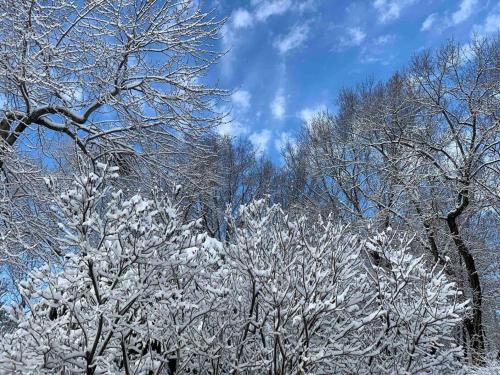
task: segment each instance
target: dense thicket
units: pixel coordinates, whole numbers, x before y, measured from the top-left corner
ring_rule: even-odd
[[[406,67],[384,82],[367,81],[340,91],[337,113],[317,113],[283,149],[280,164],[256,153],[250,141],[220,136],[212,130],[222,118],[213,110],[225,92],[204,83],[204,75],[221,55],[212,44],[222,23],[189,1],[0,1],[0,302],[0,373],[208,373],[320,373],[416,373],[459,373],[468,362],[481,366],[498,354],[498,307],[500,231],[500,38],[476,39],[464,47],[451,42],[437,50],[420,53]]]
[[[226,221],[229,234],[224,244],[201,231],[201,220],[182,222],[182,211],[163,194],[156,194],[150,199],[135,195],[128,199],[111,185],[114,169],[98,163],[95,171],[76,177],[72,185],[60,194],[56,181],[47,179],[50,190],[55,192],[53,209],[60,220],[62,258],[59,264],[48,264],[33,270],[19,286],[23,304],[8,308],[16,326],[0,340],[0,371],[4,373],[135,373],[139,374],[162,373],[304,373],[381,374],[400,372],[420,374],[459,371],[462,353],[452,334],[465,311],[467,302],[459,302],[460,294],[455,284],[448,281],[440,266],[430,266],[409,251],[410,239],[401,239],[390,230],[363,240],[336,224],[331,216],[324,220],[286,214],[280,207],[259,199],[241,207],[237,218],[228,213]]]

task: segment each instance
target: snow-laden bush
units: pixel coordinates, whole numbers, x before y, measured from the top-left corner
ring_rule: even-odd
[[[227,331],[232,345],[223,362],[232,365],[226,367],[240,372],[290,374],[377,374],[401,373],[408,374],[447,373],[458,369],[457,359],[462,354],[452,338],[455,325],[459,322],[467,304],[458,301],[459,293],[454,284],[447,281],[445,275],[436,268],[428,269],[423,260],[412,255],[408,248],[411,241],[400,240],[389,232],[364,241],[352,235],[344,228],[337,226],[331,218],[312,223],[304,217],[292,218],[278,206],[268,207],[265,201],[256,201],[241,208],[238,220],[230,218],[232,241],[224,250],[227,257],[228,274],[226,287],[231,291],[228,299],[227,320],[232,322],[231,329]]]
[[[105,187],[110,173],[104,165],[99,170],[84,177],[78,177],[72,187],[56,198],[54,203],[61,218],[61,229],[64,234],[60,241],[65,244],[66,253],[60,265],[47,265],[33,272],[19,287],[25,304],[11,308],[11,316],[17,323],[17,329],[3,338],[0,345],[0,373],[96,373],[124,373],[147,374],[149,370],[160,371],[169,367],[186,365],[191,355],[183,349],[210,355],[210,338],[204,337],[200,327],[206,312],[215,308],[220,301],[210,285],[211,248],[205,248],[207,236],[197,233],[194,223],[183,224],[171,201],[149,200],[136,196],[124,200],[122,192]],[[57,190],[55,183],[49,180],[52,190]]]
[[[221,243],[200,232],[196,222],[184,222],[182,213],[172,201],[155,193],[151,200],[136,196],[128,199],[111,187],[113,171],[100,164],[95,172],[76,178],[73,186],[54,197],[54,209],[60,215],[62,244],[65,251],[60,263],[46,265],[34,271],[20,287],[24,303],[7,308],[17,327],[0,339],[0,373],[169,374],[227,374],[231,373],[318,374],[457,373],[460,350],[454,343],[453,330],[465,312],[466,304],[459,302],[459,292],[437,268],[428,269],[423,260],[412,255],[408,249],[409,241],[399,240],[391,231],[363,241],[330,219],[312,221],[304,217],[291,217],[278,206],[270,207],[264,199],[241,207],[237,218],[228,215],[227,243]],[[51,191],[58,191],[57,182],[48,180]]]

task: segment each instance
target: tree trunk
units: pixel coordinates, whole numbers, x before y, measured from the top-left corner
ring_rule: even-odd
[[[470,338],[472,359],[476,363],[480,364],[484,362],[484,335],[482,327],[482,294],[479,276],[476,267],[474,258],[467,245],[462,238],[460,234],[457,222],[458,218],[469,204],[468,191],[466,190],[459,194],[460,204],[456,209],[448,214],[446,220],[455,245],[464,263],[467,273],[469,286],[472,293],[472,318],[465,321],[465,327],[467,330]]]

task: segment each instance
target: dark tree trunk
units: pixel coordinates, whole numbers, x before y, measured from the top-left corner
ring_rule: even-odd
[[[168,373],[169,375],[173,375],[176,374],[177,368],[177,358],[172,358],[168,359]]]
[[[446,220],[455,245],[464,263],[468,277],[468,281],[472,294],[472,318],[465,321],[465,327],[470,338],[472,359],[476,363],[484,363],[484,335],[482,325],[482,294],[479,276],[476,267],[474,258],[467,245],[462,238],[460,234],[457,222],[458,218],[469,204],[468,191],[466,190],[459,194],[460,204],[456,209],[448,214]]]

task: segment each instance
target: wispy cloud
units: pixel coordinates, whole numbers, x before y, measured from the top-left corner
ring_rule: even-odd
[[[284,118],[285,114],[286,106],[286,102],[282,87],[281,89],[280,87],[276,93],[274,98],[270,105],[270,109],[272,114],[274,118],[278,120],[282,120]]]
[[[271,131],[267,129],[265,129],[259,132],[254,132],[248,136],[250,141],[253,145],[255,149],[257,154],[261,155],[262,154],[267,150],[269,142],[271,138]]]
[[[224,105],[218,108],[218,112],[226,115],[222,124],[217,129],[218,133],[222,135],[236,137],[247,135],[249,132],[249,127],[247,124],[247,112],[251,104],[251,95],[247,90],[240,89],[233,92],[230,98],[231,99],[232,109],[228,105]]]
[[[294,147],[296,143],[296,139],[294,138],[290,132],[282,131],[274,141],[274,145],[277,151],[281,152],[287,145],[292,145],[290,146]]]
[[[374,39],[373,44],[377,46],[384,46],[392,43],[395,41],[396,37],[394,34],[385,34],[379,36]]]
[[[249,127],[236,120],[227,120],[227,121],[220,125],[217,129],[217,130],[220,135],[234,137],[238,137],[246,135],[249,133]]]
[[[247,110],[250,106],[251,95],[248,91],[240,89],[233,92],[231,96],[231,100],[234,105],[243,110]]]
[[[233,65],[235,57],[235,54],[233,49],[236,42],[236,35],[233,28],[228,23],[221,28],[222,46],[223,50],[226,52],[221,61],[221,70],[223,75],[227,77],[232,75],[233,69]]]
[[[298,9],[300,13],[302,13],[309,10],[315,10],[317,5],[316,0],[300,0],[298,4]]]
[[[366,33],[359,27],[347,27],[344,32],[338,39],[337,44],[337,49],[343,49],[351,47],[359,46],[364,41],[366,37]]]
[[[266,22],[269,17],[282,14],[292,9],[296,10],[300,9],[300,5],[296,4],[291,0],[251,0],[252,7],[248,9],[240,8],[233,11],[227,23],[221,28],[222,46],[226,53],[221,60],[221,66],[222,74],[227,77],[232,76],[235,57],[235,47],[239,44],[241,37],[241,30],[253,28],[258,22]]]
[[[422,24],[420,31],[427,31],[431,29],[431,28],[439,18],[437,13],[433,13],[428,16],[427,17]]]
[[[392,34],[385,34],[377,37],[373,39],[362,47],[360,54],[360,62],[365,63],[382,63],[382,65],[387,65],[393,60],[394,56],[393,48],[390,47],[396,39],[396,35]]]
[[[477,4],[477,0],[462,0],[459,6],[459,9],[453,13],[451,19],[453,24],[455,25],[460,23],[466,20],[472,15]]]
[[[485,20],[481,23],[474,25],[473,30],[476,33],[483,36],[486,36],[490,34],[499,33],[500,31],[500,4],[492,9],[490,13],[486,16]]]
[[[291,8],[292,4],[292,0],[265,0],[258,2],[251,2],[256,6],[255,11],[255,15],[256,19],[260,21],[264,21],[271,16],[275,15],[279,15],[284,13]]]
[[[327,109],[326,105],[322,104],[318,104],[318,105],[312,107],[308,107],[304,108],[297,113],[297,117],[301,119],[304,123],[309,123],[312,118],[317,114],[323,112],[325,112]]]
[[[253,25],[254,21],[254,17],[251,13],[244,9],[239,8],[232,13],[231,18],[234,28],[245,28]]]
[[[416,0],[376,0],[372,3],[377,12],[378,16],[378,23],[387,23],[395,20],[399,18],[401,13],[403,9],[413,4]]]
[[[274,43],[275,48],[279,50],[280,54],[285,54],[291,50],[297,48],[303,44],[307,40],[309,32],[309,27],[306,23],[301,25],[297,25],[292,28],[289,33],[283,36],[277,38]]]
[[[470,18],[476,12],[479,7],[478,0],[461,0],[456,10],[452,12],[448,12],[440,16],[438,13],[432,13],[426,17],[422,24],[420,31],[424,32],[429,31],[441,31],[448,28],[453,27],[464,22]],[[496,27],[498,30],[498,22]]]

